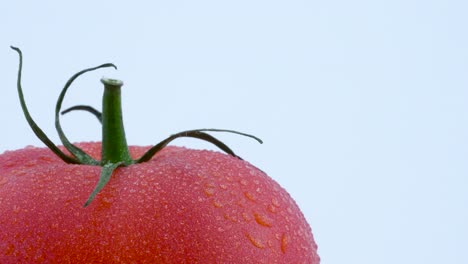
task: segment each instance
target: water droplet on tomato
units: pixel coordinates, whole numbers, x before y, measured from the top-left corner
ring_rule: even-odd
[[[268,240],[267,243],[270,249],[274,249],[272,248],[274,247],[276,243],[275,244],[272,240]]]
[[[270,204],[270,205],[267,206],[267,210],[272,213],[276,213],[277,212],[277,208],[274,206]]]
[[[226,180],[232,182],[233,180],[232,176],[230,175],[226,175],[225,178]]]
[[[247,213],[243,212],[242,215],[243,219],[247,222],[248,222],[252,219],[251,218]]]
[[[256,199],[255,195],[249,192],[244,192],[244,196],[248,199],[252,201],[255,201]]]
[[[204,193],[208,196],[213,196],[215,192],[215,189],[211,187],[207,187],[204,189]]]
[[[262,214],[258,213],[254,213],[254,218],[257,223],[262,226],[267,227],[271,227],[272,225],[272,220],[266,216]]]
[[[229,220],[236,223],[239,222],[238,218],[237,216],[233,214],[233,215],[224,214],[224,218],[227,220]]]
[[[92,182],[89,180],[85,180],[83,181],[84,185],[90,185]]]
[[[281,241],[281,251],[285,254],[288,247],[290,239],[288,235],[285,232],[282,236]]]
[[[258,248],[262,249],[265,248],[265,243],[259,239],[257,238],[256,238],[250,234],[247,233],[246,235],[249,240],[252,244],[253,245]]]
[[[272,198],[272,204],[277,207],[280,207],[280,203],[279,202],[276,198]]]
[[[37,165],[37,161],[35,160],[30,160],[26,162],[25,161],[24,166],[28,167],[32,167]]]
[[[216,200],[214,202],[213,200],[213,205],[214,207],[219,208],[223,207],[223,204],[220,202]]]
[[[114,199],[111,197],[104,197],[103,196],[102,201],[103,206],[108,207],[113,203]]]

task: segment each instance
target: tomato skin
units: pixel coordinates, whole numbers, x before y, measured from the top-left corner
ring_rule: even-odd
[[[218,152],[189,149],[171,146],[164,149],[148,162],[117,169],[109,182],[88,207],[84,208],[83,204],[93,190],[98,179],[101,168],[94,166],[65,164],[46,148],[29,148],[3,153],[0,158],[0,263],[310,263],[315,264],[320,262],[316,246],[310,227],[294,201],[286,191],[264,173],[247,162]],[[82,143],[77,145],[94,157],[100,157],[101,143]],[[130,151],[134,157],[141,155],[149,147],[130,147]]]

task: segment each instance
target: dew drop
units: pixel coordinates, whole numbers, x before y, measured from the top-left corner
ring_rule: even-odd
[[[273,226],[272,225],[272,220],[266,216],[258,213],[254,213],[254,218],[257,223],[262,226],[269,227]]]
[[[225,178],[227,181],[232,182],[233,180],[232,176],[230,175],[226,175]]]
[[[89,180],[85,180],[83,181],[84,185],[90,185],[92,182]]]
[[[265,248],[265,243],[258,239],[247,233],[246,235],[249,240],[252,244],[253,245],[258,248],[262,249]]]
[[[238,222],[238,220],[237,216],[233,215],[231,216],[227,214],[224,214],[224,218],[227,220],[229,220],[233,222]]]
[[[109,206],[111,203],[112,205],[112,203],[114,199],[110,197],[103,197],[102,199],[102,203],[107,206]]]
[[[273,248],[273,243],[270,239],[269,241],[268,239],[267,244],[269,248]]]
[[[251,218],[247,213],[243,212],[242,215],[243,219],[247,222],[248,222],[252,219]]]
[[[248,184],[247,180],[243,179],[240,181],[241,186],[242,185],[247,186]]]
[[[36,165],[38,163],[36,161],[32,160],[26,162],[23,164],[27,167],[32,167]]]
[[[208,187],[204,189],[204,193],[208,196],[213,196],[215,192],[215,189],[210,187]]]
[[[244,196],[248,199],[252,201],[255,201],[256,199],[255,195],[249,192],[244,192]]]
[[[281,241],[281,250],[283,253],[287,253],[286,252],[289,242],[290,239],[288,235],[284,233],[282,236]]]
[[[268,204],[267,210],[272,213],[277,213],[277,208],[274,206],[270,204],[269,206]]]
[[[213,206],[217,208],[219,208],[223,207],[223,204],[218,201],[214,200],[216,201],[213,201]]]
[[[272,198],[272,204],[277,207],[280,207],[280,203],[279,202],[276,198]]]

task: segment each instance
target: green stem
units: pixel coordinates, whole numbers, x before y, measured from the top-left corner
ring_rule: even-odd
[[[129,152],[126,140],[122,117],[121,102],[121,87],[124,83],[119,80],[103,78],[101,81],[104,85],[102,120],[102,157],[101,164],[117,163],[120,162],[126,165],[133,163],[131,158]]]

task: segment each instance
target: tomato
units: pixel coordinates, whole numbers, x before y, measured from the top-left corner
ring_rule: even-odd
[[[247,162],[218,152],[189,149],[171,146],[165,148],[148,162],[117,169],[111,180],[87,208],[81,206],[93,188],[99,176],[99,167],[67,164],[56,157],[46,148],[29,148],[4,153],[0,158],[0,263],[232,263],[319,263],[316,246],[310,228],[298,207],[288,193],[264,173]],[[100,143],[87,143],[78,145],[96,158],[100,155]],[[140,156],[148,147],[130,147],[133,156]]]
[[[297,205],[288,193],[261,170],[240,158],[228,147],[206,132],[230,132],[256,138],[252,136],[230,130],[208,129],[191,130],[175,134],[153,146],[126,146],[120,107],[120,81],[106,79],[102,113],[93,111],[103,124],[103,141],[71,144],[61,130],[58,115],[64,95],[73,80],[84,72],[114,65],[107,64],[85,70],[73,76],[67,84],[59,97],[56,109],[57,130],[64,146],[59,147],[53,144],[31,118],[23,98],[21,86],[22,53],[15,47],[20,55],[20,68],[18,78],[18,91],[25,117],[36,134],[49,148],[29,147],[0,154],[0,263],[243,263],[303,263],[318,264],[320,260],[311,229]],[[211,142],[227,153],[168,146],[169,142],[179,137],[194,137]],[[93,112],[90,107],[78,107]]]

